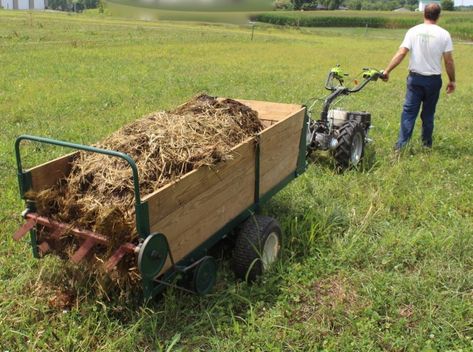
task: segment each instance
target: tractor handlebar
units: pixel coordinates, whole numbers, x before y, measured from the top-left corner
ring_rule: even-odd
[[[362,68],[362,75],[363,81],[359,83],[353,88],[348,88],[344,86],[344,77],[349,75],[344,73],[340,66],[341,65],[336,65],[329,73],[324,87],[328,90],[333,91],[344,88],[346,94],[353,93],[357,92],[364,88],[369,82],[378,80],[379,78],[383,79],[385,77],[384,72],[375,69],[367,68]],[[333,83],[334,78],[339,82],[339,85],[335,86],[334,87]]]
[[[355,87],[349,88],[344,85],[344,77],[347,76],[343,71],[338,64],[329,72],[325,85],[326,89],[331,91],[330,95],[325,98],[321,115],[321,121],[327,122],[328,118],[328,112],[332,103],[341,96],[357,92],[364,88],[369,82],[378,80],[379,78],[383,79],[385,77],[383,72],[375,69],[363,68],[362,75],[363,80],[359,83],[355,80]],[[337,86],[332,83],[335,78],[339,83]],[[311,110],[316,101],[310,106],[309,110]]]

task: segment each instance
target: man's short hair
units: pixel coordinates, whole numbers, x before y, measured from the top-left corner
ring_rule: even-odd
[[[441,9],[440,5],[436,3],[429,3],[424,9],[424,18],[429,20],[436,21],[437,21],[440,15]]]

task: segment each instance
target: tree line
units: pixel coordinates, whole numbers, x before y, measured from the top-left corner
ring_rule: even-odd
[[[418,8],[418,0],[277,0],[274,4],[276,9],[285,10],[315,10],[319,9],[330,10],[335,10],[341,7],[345,7],[351,10],[375,10],[390,11],[401,8],[405,8],[412,11]],[[442,9],[448,11],[454,10],[454,0],[441,0]]]
[[[90,9],[97,8],[103,12],[104,4],[104,0],[48,0],[48,8],[56,10],[81,12],[86,9]]]

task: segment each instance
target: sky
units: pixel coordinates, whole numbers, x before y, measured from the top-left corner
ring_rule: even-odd
[[[454,0],[455,7],[456,6],[473,6],[473,0]]]

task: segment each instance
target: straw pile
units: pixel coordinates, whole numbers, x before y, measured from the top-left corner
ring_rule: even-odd
[[[172,112],[158,112],[136,121],[124,127],[96,145],[96,147],[123,152],[131,156],[137,164],[140,181],[141,194],[146,195],[151,193],[192,170],[207,165],[212,165],[231,158],[231,148],[259,132],[263,127],[255,111],[236,101],[229,99],[221,100],[205,95],[200,95]],[[118,158],[95,154],[80,152],[74,161],[69,175],[55,186],[34,196],[38,212],[42,215],[108,236],[115,245],[136,240],[137,236],[134,215],[134,191],[131,170],[127,163]]]

